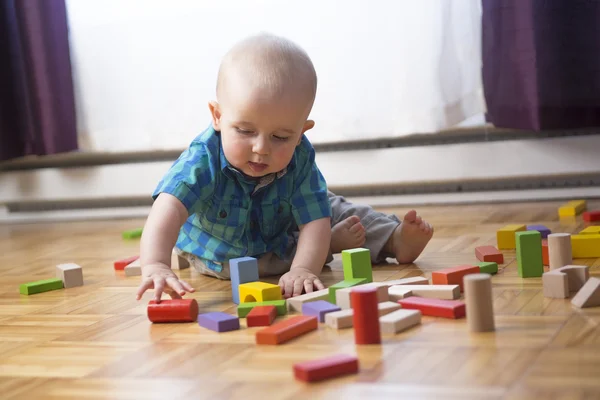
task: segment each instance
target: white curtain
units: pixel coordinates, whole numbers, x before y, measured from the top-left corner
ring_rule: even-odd
[[[67,0],[80,138],[83,149],[93,151],[127,151],[183,148],[198,133],[209,124],[208,101],[214,98],[215,79],[220,59],[232,44],[247,35],[263,31],[285,36],[297,42],[309,52],[317,69],[319,84],[317,98],[311,117],[316,123],[315,129],[308,134],[312,142],[318,143],[401,136],[445,129],[484,111],[480,73],[480,0],[310,0],[296,1],[262,0]]]

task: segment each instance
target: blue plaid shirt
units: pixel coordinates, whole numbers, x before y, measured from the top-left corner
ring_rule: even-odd
[[[153,192],[154,200],[161,193],[168,193],[178,198],[188,210],[189,217],[179,232],[177,247],[210,262],[209,267],[219,270],[214,264],[245,256],[257,257],[271,251],[282,259],[287,248],[289,234],[301,225],[322,218],[332,216],[325,180],[315,162],[314,148],[304,135],[291,160],[285,170],[256,179],[247,176],[228,164],[222,150],[220,133],[214,130],[211,126],[193,140],[191,144],[174,163]]]

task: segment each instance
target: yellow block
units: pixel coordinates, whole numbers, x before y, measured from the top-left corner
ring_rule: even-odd
[[[497,241],[498,249],[515,249],[516,247],[515,233],[519,231],[526,231],[526,225],[512,224],[514,225],[508,225],[504,227],[497,231]]]
[[[277,285],[263,282],[250,282],[239,285],[239,295],[240,303],[257,302],[261,302],[275,300],[282,300],[281,288]]]
[[[593,258],[600,257],[600,234],[586,234],[582,235],[571,235],[572,249],[572,254],[573,258]]]
[[[588,234],[593,234],[597,235],[600,234],[600,226],[590,226],[586,228],[579,232],[579,235]]]
[[[574,200],[567,203],[559,208],[559,217],[563,217],[574,216],[578,215],[587,209],[585,200]]]

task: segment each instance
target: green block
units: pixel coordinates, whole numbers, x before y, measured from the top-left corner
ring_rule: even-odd
[[[48,291],[62,289],[63,287],[63,281],[58,278],[53,278],[27,283],[21,284],[19,290],[21,294],[26,295],[30,295]]]
[[[541,277],[544,271],[543,268],[542,253],[541,234],[537,231],[521,231],[515,233],[516,243],[516,254],[518,266],[518,273],[521,278],[537,277]]]
[[[481,274],[482,273],[487,273],[491,275],[493,275],[497,274],[498,270],[498,264],[495,262],[480,262],[479,265]]]
[[[372,273],[372,268],[370,254],[369,249],[359,248],[342,251],[342,257],[344,276],[344,280],[351,281],[349,280],[363,278],[367,280],[367,284],[373,282]]]
[[[243,303],[239,304],[237,309],[238,317],[242,318],[246,317],[249,312],[256,306],[262,306],[271,305],[275,306],[277,311],[277,315],[283,315],[287,314],[286,299],[276,300],[260,302],[253,302]]]
[[[142,235],[143,228],[138,228],[136,229],[135,229],[123,232],[122,235],[123,239],[129,239],[140,238]]]
[[[363,284],[367,282],[365,278],[359,278],[355,279],[351,279],[342,281],[335,284],[329,287],[329,302],[336,305],[336,291],[339,289],[347,288]]]

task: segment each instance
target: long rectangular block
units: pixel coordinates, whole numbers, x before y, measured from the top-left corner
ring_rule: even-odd
[[[475,253],[476,257],[479,261],[486,262],[495,262],[501,264],[504,262],[503,255],[500,251],[493,246],[479,246],[475,248]]]
[[[393,280],[382,281],[381,283],[384,283],[388,285],[388,287],[398,285],[425,285],[429,284],[429,280],[425,277],[420,276],[418,277],[412,277]]]
[[[117,270],[124,270],[126,266],[139,259],[139,255],[135,255],[124,259],[118,260],[114,262],[114,269]]]
[[[319,322],[324,322],[326,314],[331,312],[340,311],[341,309],[340,307],[328,302],[324,300],[317,300],[319,301],[309,302],[302,305],[302,311],[303,315],[309,315],[318,317]]]
[[[572,258],[596,258],[600,257],[600,235],[590,234],[586,234],[582,235],[571,235],[572,253]]]
[[[404,309],[413,309],[420,310],[422,314],[428,316],[441,317],[455,319],[461,318],[465,316],[466,310],[465,303],[458,300],[444,300],[427,298],[413,297],[415,296],[400,300],[398,302],[402,307]]]
[[[442,299],[451,300],[460,298],[460,289],[459,285],[455,284],[453,285],[411,285],[409,288],[413,296]],[[399,294],[403,294],[407,288],[404,286],[393,286],[388,289],[389,295],[393,298],[401,299],[401,296],[396,296],[396,290],[399,290]]]
[[[387,334],[395,334],[421,323],[421,316],[422,314],[420,310],[412,309],[399,309],[391,313],[381,317],[379,320],[381,332]]]
[[[302,312],[302,305],[307,302],[315,301],[320,300],[327,300],[329,297],[329,289],[328,288],[298,296],[290,297],[292,298],[287,299],[287,303],[288,311],[293,311]]]
[[[498,273],[498,264],[494,262],[480,262],[478,264],[481,273],[487,273],[491,275],[494,275]]]
[[[329,326],[335,329],[340,329],[349,328],[353,326],[353,318],[354,310],[350,308],[325,314],[325,323]],[[397,310],[401,308],[400,304],[390,301],[378,303],[378,316],[380,317],[388,314]]]
[[[277,312],[275,306],[271,305],[265,306],[259,306],[255,307],[248,313],[247,318],[247,327],[266,326],[270,326],[276,318]]]
[[[559,208],[559,217],[573,217],[578,215],[586,210],[587,204],[585,200],[574,200],[567,203]]]
[[[356,279],[350,279],[339,282],[329,287],[329,302],[335,304],[336,304],[336,291],[340,289],[348,288],[363,284],[368,281],[364,278],[358,278]]]
[[[237,313],[239,318],[243,318],[247,316],[254,307],[261,306],[266,306],[273,305],[276,309],[277,315],[281,316],[287,314],[287,307],[285,298],[280,300],[276,300],[260,302],[252,302],[239,304],[237,308]]]
[[[56,266],[56,278],[62,279],[64,288],[70,288],[79,286],[83,286],[83,275],[81,266],[73,263],[66,264],[60,264]]]
[[[436,285],[459,285],[461,292],[464,291],[463,284],[463,277],[468,274],[476,273],[480,273],[480,269],[479,266],[467,265],[462,265],[455,267],[447,268],[440,270],[432,272],[432,283]]]
[[[198,315],[197,321],[199,325],[205,328],[218,332],[224,332],[236,330],[239,330],[240,328],[239,318],[235,316],[225,313],[221,312],[211,312]]]
[[[590,211],[584,212],[582,216],[584,221],[589,222],[591,222],[600,221],[600,210],[592,210],[594,211]]]
[[[132,239],[139,238],[141,237],[143,232],[143,228],[137,228],[135,229],[129,230],[122,232],[122,238],[125,239]]]
[[[229,262],[232,296],[232,301],[236,304],[240,304],[239,289],[239,285],[244,283],[255,282],[259,280],[259,276],[257,259],[253,257],[241,257],[239,258],[231,259]]]
[[[319,381],[330,378],[350,374],[358,373],[359,367],[358,358],[354,356],[342,355],[338,355],[294,364],[293,368],[296,379],[307,382]]]
[[[344,309],[352,308],[351,304],[351,300],[350,293],[354,287],[349,287],[351,288],[340,289],[336,291],[336,304]],[[389,300],[388,291],[388,285],[383,282],[374,282],[366,284],[360,285],[362,287],[371,287],[377,289],[377,296],[378,302],[383,302]]]
[[[518,224],[512,224],[503,227],[497,231],[497,243],[498,249],[515,249],[516,245],[515,237],[515,233],[521,231],[526,231],[526,225]]]
[[[582,230],[578,233],[579,235],[590,234],[596,235],[600,234],[600,226],[589,226]]]
[[[24,295],[30,295],[49,291],[61,289],[63,288],[63,280],[58,278],[53,278],[51,279],[41,280],[28,283],[21,284],[19,290],[20,293]]]
[[[591,276],[583,286],[576,294],[571,301],[572,304],[579,308],[596,307],[600,306],[600,279]]]
[[[256,333],[256,343],[266,345],[276,345],[284,343],[294,338],[314,330],[318,329],[318,319],[314,316],[310,316],[298,315],[274,324],[267,328],[261,330]]]
[[[141,276],[142,274],[141,267],[141,263],[140,259],[136,260],[125,267],[124,270],[126,276]]]
[[[535,231],[516,232],[516,255],[518,267],[518,273],[521,278],[537,277],[541,277],[544,271],[543,266],[542,253],[541,234]]]
[[[540,232],[542,239],[546,239],[548,235],[552,233],[550,229],[543,225],[527,225],[527,230],[530,231],[536,231]]]
[[[355,248],[355,249],[342,250],[342,259],[344,275],[344,280],[347,280],[363,278],[368,282],[373,282],[372,273],[372,268],[370,252],[368,249],[362,248]]]

